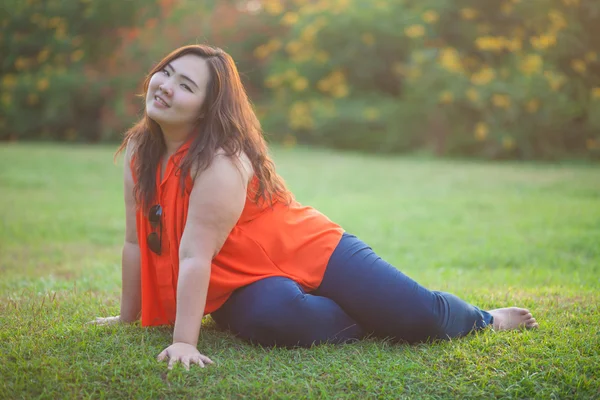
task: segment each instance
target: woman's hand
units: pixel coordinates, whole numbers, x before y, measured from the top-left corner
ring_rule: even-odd
[[[200,354],[196,347],[186,343],[179,342],[171,345],[161,352],[158,356],[158,361],[163,361],[169,358],[168,369],[172,369],[177,362],[181,362],[188,371],[191,364],[197,363],[202,369],[207,364],[213,364],[213,361],[204,355]]]
[[[103,325],[110,325],[117,324],[121,322],[120,316],[114,316],[110,317],[98,317],[93,321],[88,322],[88,324]]]

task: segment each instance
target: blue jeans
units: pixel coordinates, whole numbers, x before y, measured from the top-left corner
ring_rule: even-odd
[[[235,291],[223,306],[211,315],[218,325],[228,329],[244,340],[267,346],[309,346],[322,343],[344,343],[359,340],[368,334],[412,343],[430,340],[460,337],[491,324],[493,319],[489,313],[467,303],[452,294],[428,290],[380,258],[363,242],[354,236],[345,233],[330,258],[321,285],[314,291],[306,294],[295,281],[282,277],[273,277],[260,280]]]

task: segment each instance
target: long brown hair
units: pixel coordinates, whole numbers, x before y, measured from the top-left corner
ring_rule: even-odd
[[[185,179],[190,173],[191,167],[195,166],[198,174],[208,168],[219,149],[223,150],[227,156],[234,156],[244,152],[249,159],[259,183],[258,188],[254,196],[254,201],[266,200],[271,205],[275,199],[289,201],[291,196],[283,180],[275,171],[274,163],[268,154],[268,150],[261,127],[243,86],[233,59],[221,49],[205,45],[189,45],[177,49],[168,55],[151,70],[144,82],[144,100],[152,76],[165,68],[167,64],[178,58],[187,54],[194,54],[206,60],[211,75],[207,89],[207,95],[199,114],[195,132],[188,151],[178,167],[182,188],[185,188]],[[133,167],[132,172],[136,179],[134,190],[137,205],[143,209],[150,207],[156,196],[156,171],[161,158],[167,149],[160,126],[144,112],[144,116],[132,127],[126,133],[123,141],[115,153],[115,157],[126,148],[129,141],[132,145]]]

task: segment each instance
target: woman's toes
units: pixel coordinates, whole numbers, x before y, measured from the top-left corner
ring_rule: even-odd
[[[530,318],[527,322],[526,320],[526,324],[525,324],[527,328],[537,328],[539,326],[536,321],[535,318]]]

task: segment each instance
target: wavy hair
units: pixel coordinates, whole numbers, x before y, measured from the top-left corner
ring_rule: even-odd
[[[208,83],[206,99],[198,115],[194,136],[187,153],[178,167],[182,188],[185,188],[185,180],[194,165],[198,174],[207,169],[220,149],[228,156],[238,155],[243,151],[252,163],[255,175],[258,179],[258,187],[254,195],[254,201],[258,202],[262,199],[272,205],[276,199],[290,202],[291,196],[282,178],[276,173],[274,163],[268,154],[268,150],[261,127],[246,93],[233,59],[222,49],[205,45],[189,45],[177,49],[168,55],[151,70],[144,81],[144,100],[152,76],[165,68],[167,64],[178,58],[188,54],[193,54],[202,58],[207,62],[211,76]],[[165,154],[166,146],[160,126],[144,112],[143,118],[125,133],[124,139],[115,154],[115,158],[132,142],[132,172],[136,179],[134,190],[137,205],[143,209],[150,207],[156,196],[156,171],[161,158]]]

